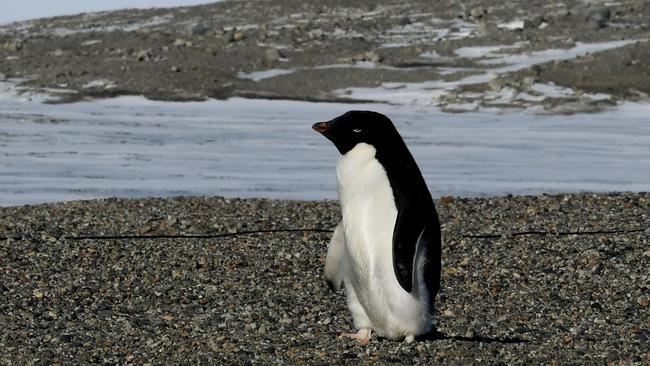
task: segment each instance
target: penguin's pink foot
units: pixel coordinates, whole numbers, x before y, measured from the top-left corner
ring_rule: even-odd
[[[338,337],[341,338],[346,338],[355,339],[362,345],[367,345],[371,337],[372,331],[370,328],[362,328],[356,333],[343,333]]]

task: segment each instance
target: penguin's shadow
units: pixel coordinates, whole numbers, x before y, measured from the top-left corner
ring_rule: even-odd
[[[491,343],[512,344],[527,343],[530,341],[525,339],[517,338],[496,338],[488,337],[477,335],[471,337],[461,336],[452,336],[442,333],[437,330],[434,330],[430,332],[416,337],[415,341],[426,341],[449,340],[453,340],[467,342]]]

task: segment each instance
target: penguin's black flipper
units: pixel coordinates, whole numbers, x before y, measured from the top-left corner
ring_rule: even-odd
[[[398,211],[397,217],[393,233],[393,264],[396,277],[398,282],[405,291],[411,292],[413,288],[413,269],[414,259],[418,242],[422,233],[423,233],[425,224],[422,215],[415,210],[405,207],[401,207]]]
[[[413,290],[412,294],[421,299],[427,299],[424,301],[428,304],[432,311],[436,294],[438,293],[440,286],[441,264],[441,241],[440,228],[437,220],[427,224],[419,237],[416,248],[414,260],[413,277]]]
[[[426,292],[430,296],[435,296],[439,289],[441,244],[440,229],[437,217],[426,220],[426,215],[416,209],[402,206],[398,212],[393,235],[393,259],[394,269],[398,282],[404,290],[419,297]],[[429,302],[433,305],[433,299]]]

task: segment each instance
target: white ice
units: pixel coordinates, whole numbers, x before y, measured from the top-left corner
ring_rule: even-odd
[[[518,42],[512,45],[481,46],[476,46],[460,47],[453,52],[460,57],[469,58],[481,58],[488,57],[492,58],[499,57],[503,57],[500,51],[504,50],[520,48],[529,43],[527,42]]]
[[[295,69],[267,69],[269,70],[258,71],[246,73],[244,72],[239,72],[238,75],[239,78],[252,80],[257,82],[258,81],[278,76],[292,74],[297,70]]]
[[[350,109],[369,109],[385,113],[394,120],[418,162],[434,196],[448,195],[473,196],[569,191],[650,191],[650,126],[647,121],[650,105],[627,103],[615,110],[597,114],[562,116],[538,116],[527,112],[447,114],[432,106],[394,106],[383,104],[346,104],[234,99],[224,101],[190,102],[153,102],[137,96],[59,105],[48,105],[6,95],[0,99],[0,206],[113,196],[126,197],[193,195],[220,195],[234,197],[267,197],[289,199],[336,199],[335,166],[338,154],[333,145],[310,128],[312,123],[332,118]]]
[[[276,68],[258,71],[248,72],[239,72],[237,76],[243,79],[248,79],[254,81],[259,81],[279,76],[292,74],[298,71],[304,70],[333,69],[344,68],[367,69],[399,69],[394,67],[383,65],[379,65],[374,62],[368,61],[358,61],[353,63],[347,63],[323,65],[312,67],[303,67],[288,69],[282,69]],[[404,70],[406,68],[399,68],[400,70]]]
[[[524,21],[522,20],[514,20],[512,21],[498,24],[497,27],[500,28],[510,30],[522,30],[524,27]]]

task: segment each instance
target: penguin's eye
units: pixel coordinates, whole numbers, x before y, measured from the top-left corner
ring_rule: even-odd
[[[358,133],[362,132],[362,130],[360,129],[353,129],[353,132]]]

